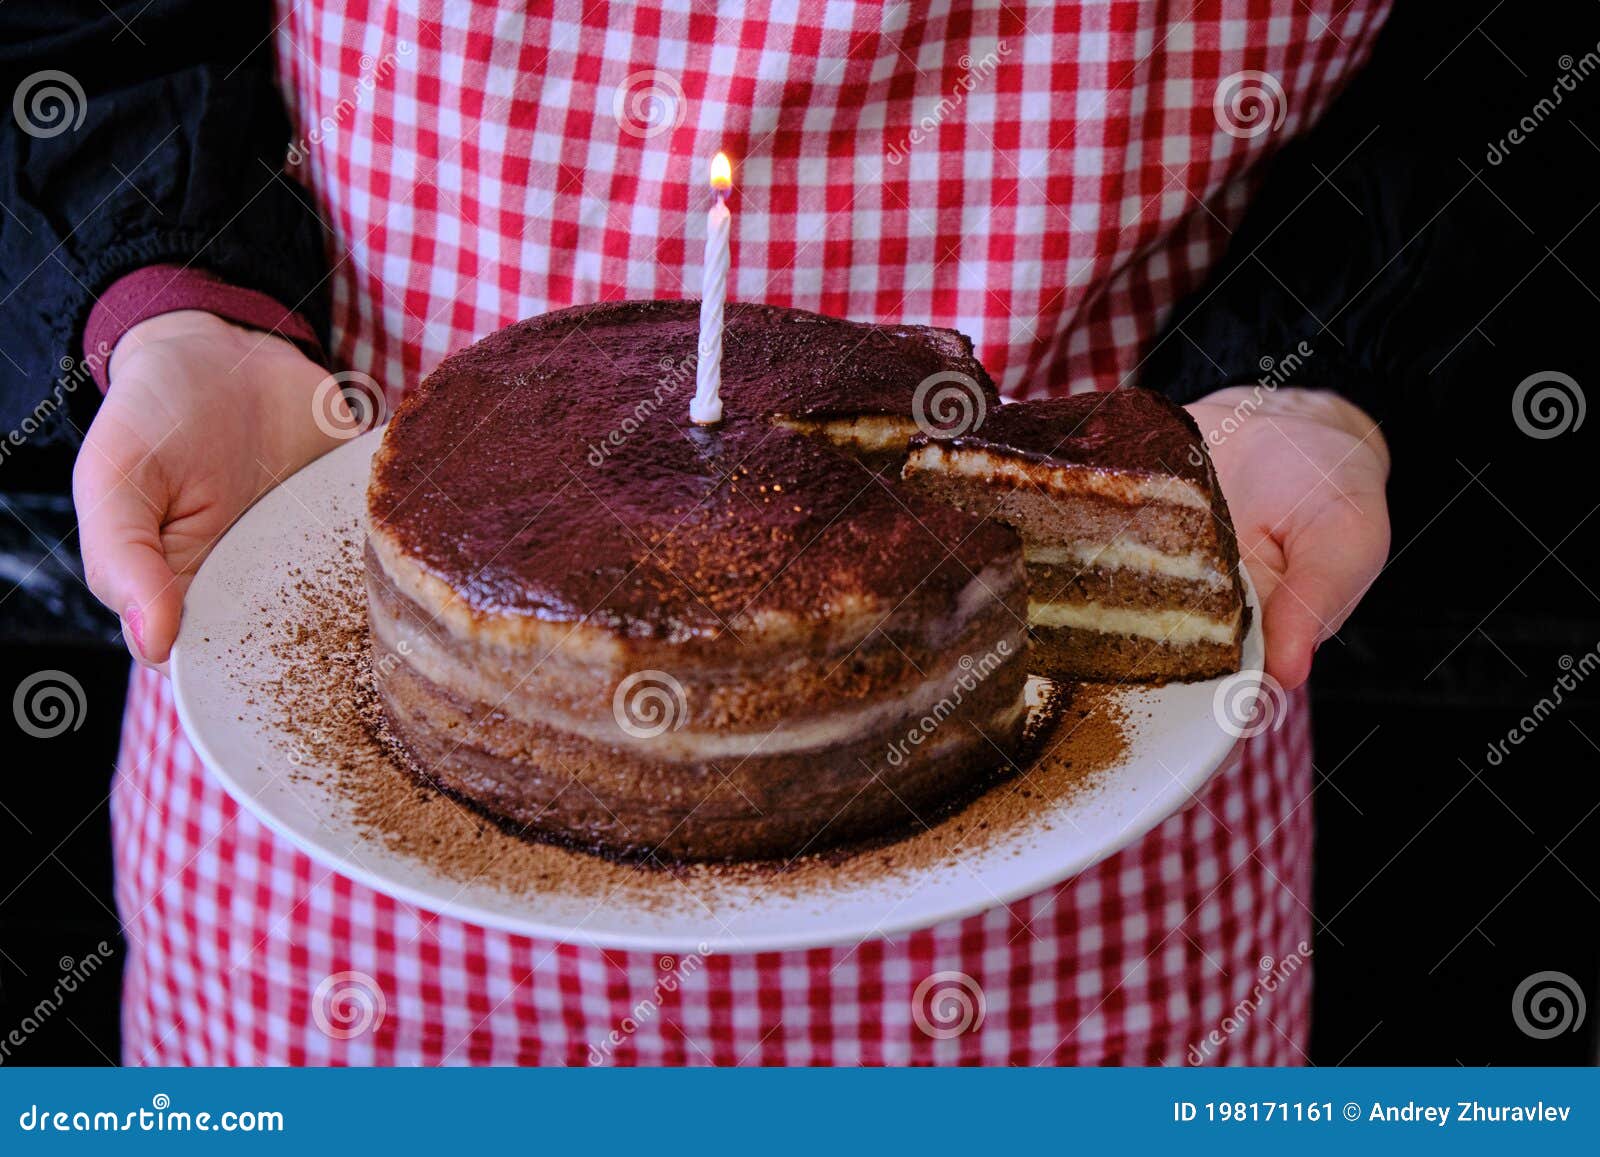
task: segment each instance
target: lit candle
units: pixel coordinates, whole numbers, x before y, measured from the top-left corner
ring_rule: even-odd
[[[695,424],[713,425],[721,421],[722,411],[720,395],[724,313],[730,257],[731,213],[726,203],[732,184],[730,163],[725,153],[719,152],[712,161],[710,180],[716,199],[708,213],[703,272],[696,391],[690,407],[690,417]]]

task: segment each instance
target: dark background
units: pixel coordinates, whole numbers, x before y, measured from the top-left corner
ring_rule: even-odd
[[[1216,312],[1248,313],[1253,298],[1288,286],[1316,319],[1338,318],[1350,382],[1360,381],[1394,451],[1392,561],[1360,610],[1319,652],[1313,686],[1317,776],[1315,1064],[1594,1064],[1600,963],[1600,674],[1582,683],[1496,766],[1487,751],[1600,644],[1600,489],[1594,482],[1596,416],[1551,440],[1527,438],[1510,420],[1510,392],[1532,373],[1558,369],[1600,399],[1593,345],[1600,323],[1600,71],[1586,78],[1498,165],[1486,154],[1584,54],[1600,52],[1595,6],[1443,5],[1400,3],[1370,65],[1315,132],[1279,155],[1228,260],[1268,272],[1226,267],[1171,323],[1194,340],[1167,346],[1204,348]],[[117,1057],[117,981],[122,951],[111,893],[107,807],[127,668],[113,618],[96,609],[81,584],[71,512],[62,493],[71,447],[31,447],[0,466],[0,699],[41,669],[65,670],[83,687],[87,707],[79,728],[45,741],[22,734],[11,711],[0,710],[0,1036],[21,1022],[72,962],[109,940],[118,954],[3,1062],[109,1064]],[[1567,974],[1582,988],[1587,1009],[1576,1030],[1540,1040],[1519,1030],[1511,999],[1522,980],[1546,970]],[[1155,358],[1150,376],[1183,375],[1185,366]]]
[[[112,897],[108,803],[129,666],[115,618],[98,606],[82,585],[71,504],[63,497],[0,492],[0,705],[0,924],[0,1040],[24,1021],[64,974],[64,958],[80,963],[104,940],[116,954],[3,1060],[8,1064],[114,1064],[118,1059],[118,1012],[123,943]],[[34,738],[20,730],[12,703],[19,684],[35,672],[64,670],[83,687],[85,708],[78,728],[47,739]]]
[[[1285,153],[1234,246],[1285,220],[1261,254],[1323,319],[1338,313],[1357,373],[1369,372],[1395,463],[1389,490],[1394,532],[1389,565],[1354,618],[1319,652],[1313,685],[1318,811],[1316,863],[1317,973],[1313,1059],[1318,1063],[1596,1064],[1600,1005],[1600,669],[1569,693],[1555,684],[1600,660],[1600,489],[1594,483],[1596,415],[1550,439],[1530,438],[1512,419],[1517,383],[1548,370],[1572,376],[1584,405],[1600,402],[1600,368],[1593,348],[1600,321],[1600,16],[1594,5],[1399,4],[1369,69],[1313,137]],[[1528,976],[1562,972],[1583,988],[1587,1014],[1577,1031],[1541,1041],[1519,1030],[1512,995]],[[1567,74],[1589,69],[1497,164],[1489,154]],[[1355,289],[1319,302],[1314,286],[1337,281],[1339,267],[1353,267]],[[1516,725],[1530,734],[1496,763],[1488,752]],[[1520,720],[1557,694],[1566,700],[1530,728]],[[1365,240],[1386,234],[1380,262]]]

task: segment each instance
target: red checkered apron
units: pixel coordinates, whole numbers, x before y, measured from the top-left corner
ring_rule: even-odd
[[[1005,391],[1025,397],[1132,381],[1165,310],[1219,255],[1248,195],[1252,162],[1312,119],[1365,54],[1386,6],[1383,0],[1261,0],[1176,6],[1137,0],[989,4],[802,0],[797,5],[603,4],[424,3],[282,3],[277,50],[298,138],[290,153],[331,225],[336,356],[398,392],[450,352],[522,316],[601,298],[695,296],[703,236],[706,158],[722,147],[737,161],[731,298],[964,329]],[[398,902],[315,864],[235,806],[181,738],[165,681],[144,671],[134,677],[113,804],[119,900],[131,945],[123,1009],[125,1058],[144,1063],[1071,1063],[1300,1062],[1308,1033],[1312,775],[1305,701],[1294,695],[1281,726],[1243,744],[1192,805],[1119,854],[1040,895],[966,919],[845,949],[709,956],[691,969],[653,954],[603,951],[492,931]],[[367,987],[368,1009],[352,1023],[330,1005],[347,982]]]

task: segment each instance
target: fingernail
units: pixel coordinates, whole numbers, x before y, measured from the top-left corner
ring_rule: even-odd
[[[125,607],[123,614],[123,621],[132,637],[141,658],[145,654],[142,633],[143,625],[141,612],[137,604],[131,603]]]

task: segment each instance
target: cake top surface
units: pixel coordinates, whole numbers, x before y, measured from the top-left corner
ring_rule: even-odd
[[[998,407],[989,411],[978,428],[948,442],[954,448],[984,450],[1049,465],[1079,466],[1107,472],[1176,477],[1210,490],[1210,474],[1201,433],[1187,412],[1163,396],[1142,388],[1126,387],[1107,391]]]
[[[721,425],[705,430],[689,422],[698,338],[698,302],[624,302],[574,307],[511,325],[443,361],[400,406],[376,458],[367,500],[373,529],[480,613],[580,622],[627,635],[680,638],[759,630],[774,617],[825,621],[860,613],[945,614],[985,564],[1016,552],[1013,532],[902,490],[820,440],[774,423],[773,416],[911,415],[915,389],[932,374],[953,371],[971,377],[993,411],[994,391],[965,338],[953,331],[859,324],[776,307],[731,304],[725,318]]]

